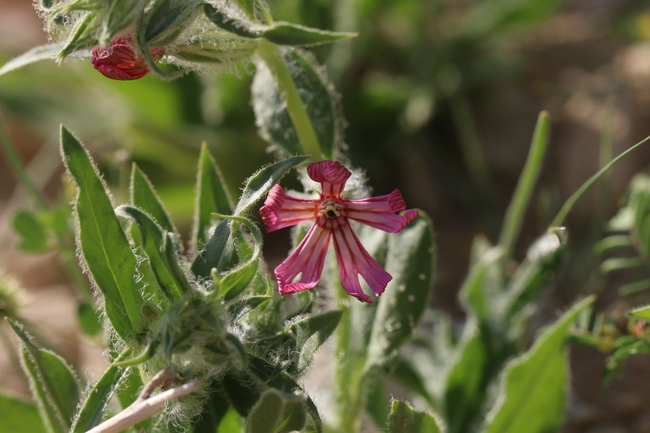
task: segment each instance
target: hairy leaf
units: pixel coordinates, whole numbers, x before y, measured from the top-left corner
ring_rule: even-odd
[[[170,216],[164,207],[162,202],[156,192],[153,186],[147,177],[140,169],[137,165],[133,164],[131,174],[129,191],[131,204],[136,207],[141,209],[153,217],[154,221],[164,230],[171,233],[178,233]]]
[[[46,45],[40,46],[31,49],[28,51],[4,64],[0,69],[0,75],[7,73],[38,61],[49,59],[53,60],[56,58],[56,54],[61,50],[62,45],[58,44],[50,44]]]
[[[24,400],[15,396],[0,392],[0,417],[3,430],[7,432],[14,432],[45,433],[47,432],[39,416],[38,408],[32,403]]]
[[[391,404],[391,411],[388,418],[388,433],[440,433],[442,430],[436,418],[428,413],[415,410],[408,403],[397,400],[393,400]]]
[[[288,394],[271,388],[263,393],[251,411],[247,418],[246,433],[288,433],[296,431],[302,431],[306,424],[306,412],[304,407],[305,399],[305,395]]]

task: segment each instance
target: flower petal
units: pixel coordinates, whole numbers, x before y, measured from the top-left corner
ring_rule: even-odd
[[[344,188],[345,184],[351,175],[352,173],[339,162],[327,160],[329,161],[322,161],[310,164],[307,168],[308,175],[313,180],[322,184],[322,196],[332,196],[339,197]]]
[[[381,296],[392,276],[382,268],[372,257],[363,246],[353,231],[348,223],[339,227],[339,229],[333,231],[334,235],[334,243],[342,286],[348,294],[356,297],[362,301],[372,303],[372,299],[362,291],[357,275],[361,275],[372,290],[376,296]]]
[[[401,215],[395,213],[407,208],[400,191],[396,188],[391,194],[358,200],[344,200],[346,208],[347,217],[367,225],[392,233],[396,233],[400,231],[414,219],[418,216],[418,210],[410,210]]]
[[[305,237],[294,251],[276,268],[274,272],[278,281],[279,291],[281,295],[297,292],[313,288],[319,282],[323,267],[328,245],[332,230],[327,230],[315,223]],[[302,273],[299,282],[291,283],[299,273]]]
[[[304,221],[315,218],[317,206],[316,202],[312,200],[297,198],[287,195],[284,190],[280,185],[275,185],[269,192],[264,205],[259,210],[268,233],[282,228],[292,226]]]

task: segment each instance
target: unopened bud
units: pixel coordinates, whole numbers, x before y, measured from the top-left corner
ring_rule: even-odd
[[[121,80],[133,80],[141,78],[147,74],[150,70],[142,56],[136,54],[131,45],[129,38],[118,38],[112,41],[111,45],[103,49],[98,46],[92,50],[92,63],[95,69],[110,79]],[[155,62],[158,62],[162,57],[165,51],[161,48],[154,48],[149,51]]]

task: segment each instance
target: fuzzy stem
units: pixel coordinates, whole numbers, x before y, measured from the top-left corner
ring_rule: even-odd
[[[313,161],[318,161],[323,159],[321,148],[309,115],[305,109],[305,105],[301,97],[279,49],[275,44],[262,40],[257,51],[257,53],[270,70],[285,101],[288,113],[305,154],[310,155]]]

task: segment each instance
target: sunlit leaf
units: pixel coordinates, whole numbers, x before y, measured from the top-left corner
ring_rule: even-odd
[[[388,419],[388,433],[440,433],[442,430],[436,418],[428,413],[415,410],[408,403],[398,400],[393,400],[391,404],[391,410]]]

